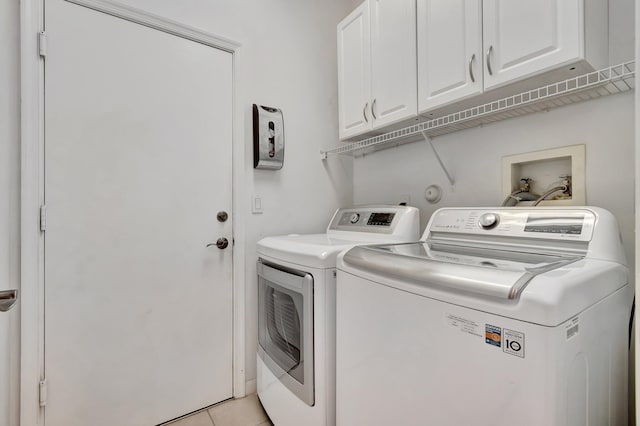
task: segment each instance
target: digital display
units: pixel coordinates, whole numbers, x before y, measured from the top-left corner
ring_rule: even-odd
[[[524,230],[526,232],[535,232],[561,234],[581,235],[584,221],[584,215],[560,217],[556,216],[529,215]]]
[[[395,216],[395,213],[372,213],[368,220],[367,225],[380,226],[390,226]]]

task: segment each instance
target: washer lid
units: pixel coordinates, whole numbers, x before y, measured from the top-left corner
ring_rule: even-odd
[[[418,243],[379,245],[353,248],[344,255],[344,263],[386,275],[417,281],[429,286],[484,295],[501,299],[517,299],[528,283],[537,276],[585,258],[581,256],[527,253],[486,248],[483,249],[453,245],[420,242]]]

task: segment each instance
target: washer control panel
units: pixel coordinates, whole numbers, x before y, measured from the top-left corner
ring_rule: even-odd
[[[595,215],[591,210],[581,208],[555,209],[534,208],[528,209],[515,208],[511,209],[475,209],[454,208],[450,209],[442,209],[433,214],[426,232],[437,233],[452,233],[499,236],[524,237],[542,239],[566,239],[584,241],[590,241],[596,221]]]
[[[496,226],[499,222],[499,217],[497,214],[493,213],[485,213],[480,216],[479,223],[479,225],[484,229],[490,229]]]

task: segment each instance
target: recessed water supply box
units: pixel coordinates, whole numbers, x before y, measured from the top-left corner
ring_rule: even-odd
[[[503,179],[502,188],[502,199],[506,199],[511,194],[520,187],[522,179],[529,179],[529,192],[541,195],[555,187],[560,186],[566,181],[570,181],[570,195],[562,191],[556,191],[538,205],[545,206],[557,206],[586,205],[585,169],[586,161],[586,152],[585,145],[581,144],[502,157],[502,164]],[[520,201],[517,205],[522,206],[532,205],[534,201]]]

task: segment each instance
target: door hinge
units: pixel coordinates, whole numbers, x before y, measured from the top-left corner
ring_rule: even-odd
[[[42,407],[46,406],[47,402],[47,381],[48,380],[44,379],[39,382],[39,403],[40,407]]]
[[[46,231],[46,205],[42,205],[40,208],[40,231]]]
[[[47,53],[47,38],[46,33],[43,31],[38,33],[38,51],[40,56],[42,57],[46,57]]]

